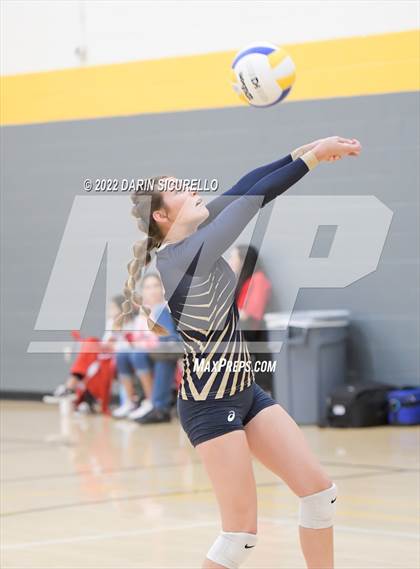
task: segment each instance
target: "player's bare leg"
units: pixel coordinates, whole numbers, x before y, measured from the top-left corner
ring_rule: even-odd
[[[252,465],[252,460],[246,436],[243,430],[237,430],[196,445],[196,449],[203,463],[212,484],[219,506],[223,531],[230,532],[244,532],[252,534],[257,534],[257,504],[256,485]],[[224,566],[205,558],[202,567],[206,569],[222,568]]]
[[[331,487],[332,482],[319,463],[309,446],[302,431],[290,415],[279,405],[273,405],[264,409],[259,413],[244,427],[251,451],[258,460],[283,480],[296,495],[300,497],[310,495]],[[299,534],[302,551],[306,561],[308,569],[333,569],[334,565],[333,546],[333,527],[314,529],[299,526]]]

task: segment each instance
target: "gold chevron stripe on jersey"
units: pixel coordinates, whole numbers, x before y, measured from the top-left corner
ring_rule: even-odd
[[[238,314],[234,299],[235,288],[220,266],[216,266],[211,277],[200,283],[191,285],[188,294],[183,298],[182,311],[177,309],[173,311],[177,316],[177,327],[185,345],[184,370],[180,391],[182,399],[190,399],[189,394],[195,400],[206,400],[211,392],[215,399],[222,398],[226,392],[233,394],[244,389],[245,385],[250,386],[254,378],[249,366],[251,359],[241,330],[237,328]],[[231,371],[235,364],[237,369]],[[220,381],[213,392],[215,384]],[[220,368],[220,362],[225,364]],[[199,365],[193,365],[198,361]]]
[[[222,398],[228,383],[229,375],[229,371],[227,365],[224,373],[218,390],[215,398]],[[229,361],[227,362],[232,363],[233,354],[234,354],[236,347],[236,337],[234,340],[233,348],[230,354]]]

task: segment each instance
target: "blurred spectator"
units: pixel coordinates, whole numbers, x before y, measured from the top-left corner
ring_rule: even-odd
[[[134,329],[130,337],[131,345],[130,349],[119,350],[116,355],[118,377],[126,392],[127,398],[113,413],[114,418],[129,418],[143,424],[170,421],[170,411],[174,387],[176,365],[180,354],[162,350],[162,343],[179,341],[175,326],[164,299],[163,289],[160,277],[155,273],[149,273],[141,280],[141,294],[144,304],[152,310],[151,317],[170,332],[170,336],[158,336],[149,330],[144,315],[138,315],[134,324]],[[144,396],[140,404],[136,401],[135,378],[139,379]]]
[[[120,349],[125,345],[129,345],[123,336],[127,333],[123,331],[112,331],[113,320],[122,312],[122,304],[125,300],[123,295],[117,295],[110,301],[107,312],[106,330],[101,341],[98,337],[89,337],[82,339],[78,331],[72,331],[73,338],[80,342],[80,349],[71,367],[69,376],[65,383],[57,387],[52,397],[46,397],[45,401],[52,401],[61,397],[69,397],[73,399],[78,410],[85,411],[94,411],[97,400],[101,401],[103,411],[107,413],[112,380],[115,376],[115,369],[113,353],[115,349]],[[124,328],[131,328],[129,321]],[[137,311],[134,315],[134,320],[137,316]]]
[[[236,275],[238,280],[235,296],[240,318],[240,326],[243,331],[245,340],[250,344],[250,354],[255,363],[256,361],[271,360],[271,354],[267,352],[259,353],[252,349],[252,342],[267,342],[268,338],[264,319],[264,315],[271,297],[272,289],[271,283],[265,274],[258,257],[258,252],[253,246],[239,245],[232,249],[229,260],[229,264]],[[255,379],[258,384],[268,391],[272,391],[272,372],[255,370]]]

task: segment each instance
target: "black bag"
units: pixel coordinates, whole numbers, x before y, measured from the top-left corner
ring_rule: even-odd
[[[357,382],[340,386],[333,391],[327,399],[327,409],[326,414],[327,426],[349,428],[375,426],[388,424],[388,402],[387,395],[390,390],[394,389],[393,385],[370,381],[371,382]]]

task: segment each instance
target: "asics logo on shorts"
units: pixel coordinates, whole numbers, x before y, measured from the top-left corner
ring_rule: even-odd
[[[235,419],[235,410],[234,412],[233,410],[229,412],[227,419],[230,423],[231,422]]]

